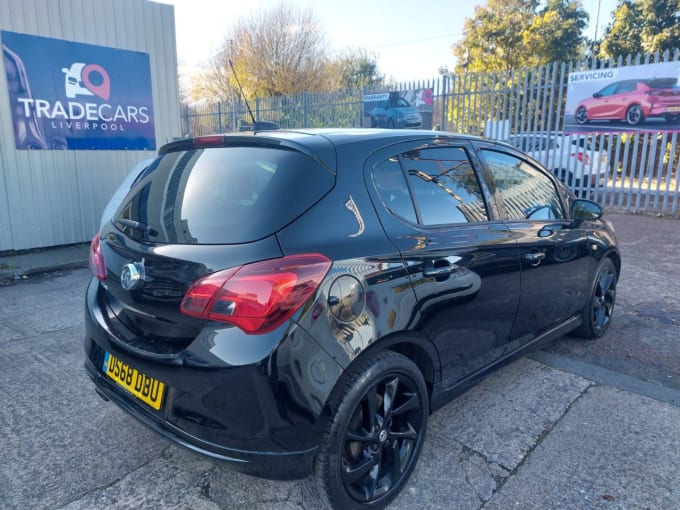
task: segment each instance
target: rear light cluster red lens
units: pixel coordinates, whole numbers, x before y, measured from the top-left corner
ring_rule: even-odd
[[[100,233],[98,232],[93,238],[91,242],[89,260],[89,266],[94,276],[101,281],[105,280],[107,273],[105,263],[101,249]]]
[[[589,155],[582,152],[577,152],[579,153],[572,153],[571,156],[573,157],[577,157],[578,161],[581,162],[585,161],[586,165],[590,164],[590,159]]]
[[[249,334],[261,334],[273,330],[294,314],[316,290],[331,266],[331,260],[320,254],[302,254],[279,258],[233,268],[208,275],[193,283],[182,300],[181,311],[186,315],[233,324]]]

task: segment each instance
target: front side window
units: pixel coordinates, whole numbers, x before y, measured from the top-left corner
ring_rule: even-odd
[[[550,178],[525,161],[509,154],[490,150],[481,150],[481,157],[486,163],[494,178],[496,190],[501,196],[510,220],[551,220],[565,217],[560,199],[555,187]]]

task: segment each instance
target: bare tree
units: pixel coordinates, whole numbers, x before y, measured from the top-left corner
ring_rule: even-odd
[[[247,97],[258,97],[288,95],[304,91],[329,90],[333,84],[332,73],[327,72],[330,64],[325,40],[315,14],[310,8],[302,9],[293,5],[281,3],[276,7],[239,19],[229,35],[225,38],[219,51],[204,69],[194,77],[192,88],[194,99],[225,100],[234,99],[238,93],[234,76],[229,64],[231,60]]]

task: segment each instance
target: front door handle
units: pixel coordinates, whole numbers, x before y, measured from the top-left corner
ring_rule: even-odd
[[[448,265],[432,267],[423,270],[423,275],[427,277],[440,277],[448,275],[455,272],[459,268],[454,264],[448,264]]]

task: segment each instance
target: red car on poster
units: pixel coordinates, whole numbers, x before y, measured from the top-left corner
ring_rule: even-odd
[[[582,125],[594,120],[622,121],[629,125],[639,125],[648,117],[664,117],[668,123],[674,123],[680,121],[680,89],[675,78],[659,78],[655,79],[631,79],[614,82],[609,84],[594,94],[592,98],[585,99],[578,103],[575,113],[576,122]]]

